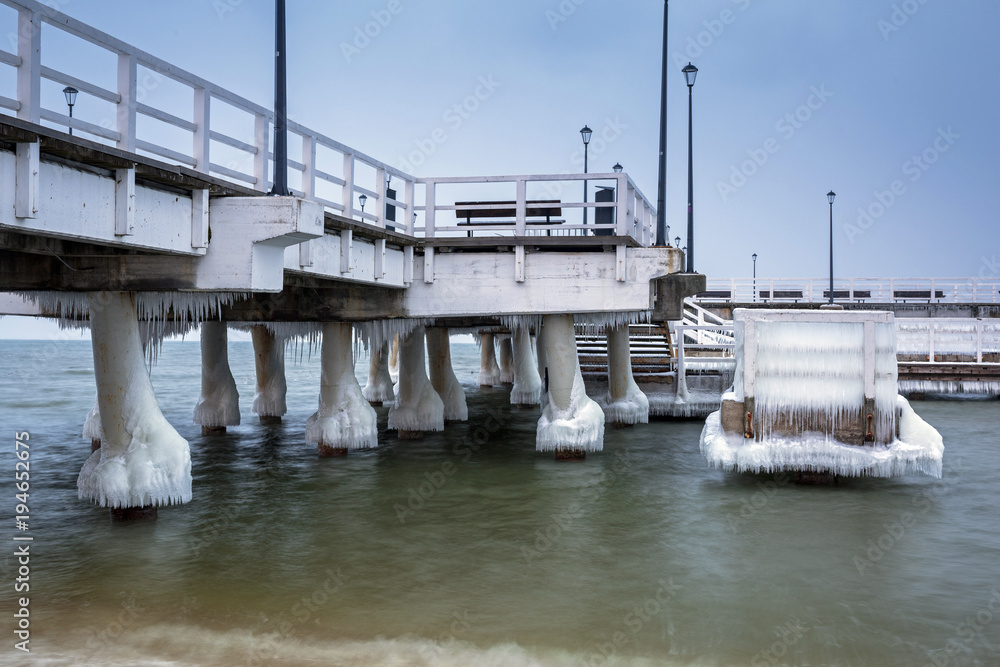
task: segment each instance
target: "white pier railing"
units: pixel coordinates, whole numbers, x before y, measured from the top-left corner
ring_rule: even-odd
[[[954,361],[974,361],[979,364],[984,363],[984,355],[1000,355],[1000,322],[993,320],[962,318],[944,318],[914,319],[896,318],[897,354],[912,361],[926,361],[932,363]]]
[[[1000,304],[1000,278],[974,278],[864,278],[834,279],[833,297],[836,303],[911,304]],[[694,298],[701,303],[823,303],[829,300],[829,279],[812,279],[792,278],[786,279],[742,278],[738,279],[708,279],[706,291]]]
[[[69,130],[95,141],[134,153],[147,155],[263,192],[269,191],[275,166],[270,140],[273,135],[274,111],[34,0],[0,0],[17,12],[17,25],[6,25],[6,33],[16,38],[16,53],[0,48],[0,68],[8,66],[16,70],[16,96],[0,96],[0,111],[31,123]],[[460,196],[448,203],[438,186],[463,184],[510,183],[517,189],[514,224],[481,231],[523,237],[538,235],[608,235],[633,238],[645,247],[652,243],[655,210],[626,174],[608,174],[419,179],[299,123],[288,121],[290,153],[300,158],[287,160],[291,193],[322,203],[330,212],[409,235],[436,238],[464,230],[443,214],[457,210]],[[550,188],[568,184],[579,186],[580,197],[558,203],[562,209],[586,209],[594,215],[612,208],[611,221],[585,227],[570,220],[538,225],[528,220],[526,200],[528,190],[545,181]],[[43,24],[69,36],[95,46],[113,56],[104,72],[97,66],[83,78],[56,69],[43,41]],[[62,85],[77,89],[80,96],[76,116],[71,118],[63,106],[56,110],[42,105]],[[614,201],[582,203],[582,180],[610,182],[615,189]],[[116,81],[112,88],[95,82]],[[425,215],[416,230],[419,210]]]

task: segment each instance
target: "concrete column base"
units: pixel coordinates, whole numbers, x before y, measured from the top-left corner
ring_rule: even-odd
[[[318,456],[321,458],[342,458],[348,456],[348,449],[341,447],[333,447],[320,443],[318,446]]]
[[[833,473],[827,472],[803,471],[796,471],[794,481],[797,485],[820,486],[835,486],[839,484],[839,477]]]
[[[397,437],[402,440],[418,440],[423,439],[424,435],[423,431],[397,430]]]
[[[265,425],[276,425],[282,423],[282,416],[276,416],[260,415],[259,420],[260,424]]]
[[[555,460],[560,461],[584,461],[586,457],[586,451],[581,449],[562,449],[555,451]]]
[[[224,434],[228,431],[226,426],[202,426],[202,435],[206,436],[211,435],[217,435]]]
[[[94,438],[91,441],[91,451],[94,452],[101,448],[102,440]]]
[[[136,507],[110,508],[110,516],[112,521],[121,522],[134,521],[155,520],[158,516],[157,508],[154,504],[149,506]]]

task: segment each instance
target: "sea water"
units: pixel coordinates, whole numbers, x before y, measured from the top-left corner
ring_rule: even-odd
[[[401,441],[385,428],[388,407],[379,408],[379,449],[339,459],[320,459],[304,439],[305,421],[316,410],[319,384],[318,350],[287,357],[289,412],[280,426],[260,425],[250,410],[254,384],[252,346],[231,341],[230,360],[239,389],[243,424],[223,435],[203,436],[191,417],[200,392],[199,344],[193,339],[166,342],[151,378],[164,415],[191,444],[194,500],[185,506],[162,508],[153,523],[115,524],[105,510],[76,499],[76,477],[91,447],[79,434],[96,392],[89,341],[0,341],[2,455],[0,555],[0,665],[1000,665],[1000,401],[913,402],[915,409],[945,436],[944,478],[850,479],[830,487],[797,486],[790,477],[728,474],[709,469],[697,447],[702,421],[661,421],[606,433],[604,451],[580,463],[558,462],[534,449],[538,410],[511,407],[508,388],[478,388],[479,354],[475,345],[452,344],[454,366],[468,396],[470,420],[418,441]],[[14,650],[17,564],[14,535],[31,535],[30,588],[31,654]],[[14,440],[20,430],[31,433],[30,531],[15,530]],[[356,373],[364,384],[368,359],[360,357]]]

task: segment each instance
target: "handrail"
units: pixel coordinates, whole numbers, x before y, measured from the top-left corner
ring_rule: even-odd
[[[888,303],[905,304],[947,304],[951,303],[1000,304],[1000,277],[972,277],[946,278],[841,278],[834,281],[834,299],[835,303],[882,304]],[[695,302],[704,304],[719,303],[751,304],[756,303],[776,304],[789,303],[822,303],[829,300],[829,278],[739,278],[735,279],[708,279],[705,293],[692,297]]]

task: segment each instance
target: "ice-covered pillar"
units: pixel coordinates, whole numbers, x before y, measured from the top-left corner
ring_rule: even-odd
[[[205,321],[201,328],[202,384],[201,396],[194,410],[193,422],[201,425],[203,434],[214,433],[224,433],[227,426],[240,425],[239,396],[235,380],[230,369],[228,357],[228,330],[225,322]]]
[[[94,406],[87,416],[83,429],[83,437],[91,439],[91,452],[97,451],[101,446],[103,438],[103,429],[101,425],[101,420],[99,404],[99,396],[95,396],[95,401]]]
[[[260,423],[280,423],[282,416],[287,412],[286,401],[286,392],[284,340],[279,338],[263,325],[251,326],[251,332],[255,357],[256,379],[256,391],[252,406],[252,412],[259,415]]]
[[[499,360],[500,380],[500,384],[512,384],[514,381],[514,364],[512,343],[510,337],[505,336],[499,339],[497,345],[499,352],[498,356]]]
[[[390,378],[393,384],[398,383],[399,371],[399,352],[400,340],[397,334],[393,339],[391,346],[389,358],[389,370]]]
[[[518,327],[514,329],[512,333],[514,362],[514,376],[510,402],[521,407],[528,407],[540,404],[542,385],[531,344],[531,339],[527,329]]]
[[[500,384],[500,369],[497,362],[494,341],[494,335],[489,333],[480,334],[481,358],[481,370],[477,379],[479,386],[494,386]]]
[[[605,419],[601,407],[586,395],[577,352],[573,315],[545,315],[539,349],[544,348],[548,378],[547,400],[543,401],[542,413],[537,426],[536,447],[537,451],[554,451],[557,459],[578,460],[585,458],[586,452],[602,451]]]
[[[385,403],[390,403],[394,401],[395,396],[393,388],[394,383],[391,377],[389,367],[390,347],[388,341],[384,341],[379,347],[374,341],[371,345],[371,352],[369,364],[369,374],[367,383],[363,390],[364,396],[372,406],[380,407]]]
[[[444,403],[444,421],[468,421],[468,411],[465,392],[455,374],[451,362],[449,333],[447,329],[439,328],[431,328],[426,331],[428,362],[431,384]]]
[[[541,382],[540,403],[544,405],[547,401],[548,386],[547,363],[543,335],[544,323],[537,328],[535,339],[535,343],[537,364],[537,369]]]
[[[628,324],[607,329],[608,371],[609,389],[604,412],[607,423],[618,425],[631,425],[639,423],[648,423],[649,405],[648,399],[635,382],[632,373],[629,331]]]
[[[93,453],[83,466],[77,481],[79,497],[111,508],[113,518],[155,518],[157,506],[190,502],[191,498],[191,464],[188,444],[164,418],[158,406],[147,370],[139,334],[134,295],[129,293],[99,293],[89,298],[93,355],[103,438],[101,448]]]
[[[421,438],[424,432],[444,430],[444,404],[427,377],[425,366],[424,340],[425,332],[423,327],[419,327],[405,337],[399,339],[399,377],[396,400],[388,415],[388,425],[390,429],[396,429],[400,438],[407,439]]]
[[[321,371],[321,387],[319,397],[319,409],[306,422],[306,443],[317,445],[319,455],[325,457],[346,456],[349,450],[373,448],[377,446],[377,414],[365,397],[356,376],[352,344],[352,324],[326,323],[323,328]]]

